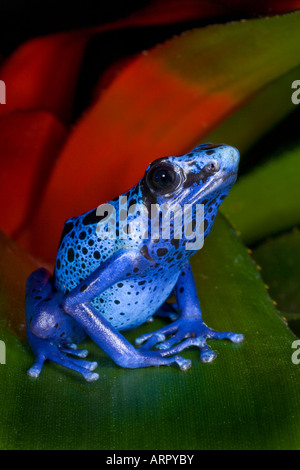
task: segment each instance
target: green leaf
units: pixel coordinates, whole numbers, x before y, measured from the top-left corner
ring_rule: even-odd
[[[245,342],[238,345],[223,341],[211,341],[212,348],[219,353],[217,359],[211,364],[200,364],[198,350],[191,350],[183,354],[193,360],[193,367],[186,373],[172,367],[149,368],[132,370],[119,368],[92,343],[88,342],[91,360],[99,360],[99,382],[87,384],[78,374],[47,362],[38,381],[25,375],[34,359],[29,347],[2,328],[0,338],[6,342],[7,365],[0,365],[0,392],[2,405],[0,409],[0,448],[5,449],[161,449],[177,449],[300,448],[300,404],[298,399],[300,383],[300,368],[291,362],[293,336],[278,315],[261,279],[257,269],[238,237],[222,217],[218,217],[203,250],[192,258],[193,269],[206,322],[217,330],[230,330],[245,333]],[[142,332],[151,331],[162,325],[162,321],[156,321],[125,334],[131,341]]]
[[[232,189],[229,196],[222,206],[222,211],[230,221],[234,228],[240,233],[242,238],[246,244],[254,243],[263,239],[266,237],[281,231],[287,230],[300,223],[300,200],[299,196],[300,178],[300,148],[299,144],[294,149],[281,153],[279,156],[272,158],[264,164],[254,169],[248,174],[240,178]]]
[[[292,330],[299,336],[300,330],[300,291],[299,287],[300,271],[299,263],[300,257],[300,233],[298,229],[267,241],[261,244],[253,250],[253,256],[256,261],[262,268],[262,277],[269,287],[271,296],[278,303],[278,308],[282,313],[283,316],[287,319]]]
[[[238,148],[241,154],[241,158],[245,159],[244,152],[252,147],[264,134],[270,130],[288,115],[295,110],[295,106],[292,102],[291,97],[292,92],[291,85],[295,80],[299,79],[300,73],[300,67],[297,67],[266,85],[260,90],[248,101],[240,108],[204,137],[205,140],[211,142],[225,142]]]

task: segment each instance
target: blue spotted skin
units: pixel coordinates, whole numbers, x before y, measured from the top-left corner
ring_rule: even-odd
[[[227,145],[202,144],[185,155],[160,158],[149,165],[143,178],[137,185],[122,195],[127,201],[129,214],[125,225],[122,216],[123,202],[119,197],[109,202],[111,210],[99,212],[95,209],[80,216],[69,219],[65,224],[58,250],[54,276],[42,269],[36,271],[28,278],[26,308],[28,339],[36,356],[36,363],[27,373],[37,378],[46,359],[78,371],[89,381],[96,380],[99,375],[93,372],[97,364],[78,359],[87,356],[87,351],[77,351],[77,345],[87,334],[120,366],[132,368],[177,363],[182,370],[191,366],[189,361],[177,354],[191,345],[200,348],[200,360],[208,363],[216,357],[205,341],[210,338],[221,339],[225,338],[237,343],[243,340],[243,336],[231,332],[219,333],[208,328],[203,321],[189,260],[196,250],[186,249],[188,240],[183,232],[178,240],[178,228],[171,216],[170,235],[167,239],[161,236],[157,239],[151,237],[153,224],[159,224],[159,216],[152,207],[165,207],[168,213],[183,208],[185,204],[204,204],[204,238],[209,234],[219,207],[237,178],[239,155],[236,149]],[[154,314],[175,320],[162,329],[138,338],[136,343],[142,346],[136,350],[119,331],[135,327],[150,319]],[[106,234],[109,226],[115,228],[116,237],[110,239],[99,235],[99,223]],[[171,305],[165,301],[175,291],[177,304]],[[196,222],[194,210],[190,229],[194,231]],[[68,355],[77,356],[76,360]]]

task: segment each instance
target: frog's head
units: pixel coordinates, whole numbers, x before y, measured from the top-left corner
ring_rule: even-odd
[[[181,208],[185,204],[204,204],[205,208],[205,236],[209,232],[219,206],[228,194],[231,187],[236,182],[239,160],[239,153],[236,148],[223,144],[215,144],[207,143],[196,147],[190,152],[181,156],[173,156],[157,159],[147,168],[143,181],[143,192],[148,194],[148,202],[162,204],[167,203],[171,211],[175,204],[180,204]]]

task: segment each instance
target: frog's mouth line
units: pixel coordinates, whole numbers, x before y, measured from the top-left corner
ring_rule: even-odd
[[[203,186],[195,193],[193,197],[189,199],[188,197],[190,190],[190,188],[185,191],[184,193],[182,192],[177,199],[178,202],[182,202],[185,198],[189,204],[193,204],[201,199],[205,196],[207,196],[220,187],[223,183],[229,179],[231,180],[225,187],[230,187],[235,183],[237,176],[237,172],[233,171],[226,175],[218,178],[216,181],[209,182]]]

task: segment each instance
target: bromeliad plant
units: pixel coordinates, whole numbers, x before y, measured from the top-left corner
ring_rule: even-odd
[[[300,77],[299,30],[300,12],[201,27],[202,18],[234,18],[241,13],[234,9],[240,2],[228,2],[226,12],[215,2],[192,1],[180,9],[176,0],[156,2],[124,19],[106,25],[33,39],[21,45],[1,64],[0,77],[7,86],[7,104],[0,107],[1,209],[0,338],[6,345],[6,365],[0,365],[0,448],[98,448],[102,449],[299,448],[300,436],[299,367],[291,361],[295,337],[282,317],[289,319],[296,333],[299,310],[299,235],[293,228],[299,224],[299,142],[291,142],[280,131],[286,118],[294,123],[299,114],[291,100],[291,84]],[[51,364],[37,382],[27,377],[26,371],[32,363],[33,356],[26,342],[24,301],[26,276],[38,266],[53,268],[58,241],[64,221],[122,193],[139,179],[150,161],[159,156],[184,153],[203,141],[225,142],[240,149],[242,157],[240,178],[222,207],[223,216],[219,216],[204,247],[194,258],[192,263],[204,317],[214,329],[242,331],[247,339],[241,347],[219,342],[212,346],[220,354],[218,360],[208,365],[199,363],[196,349],[184,354],[193,360],[193,368],[185,374],[171,368],[127,370],[118,368],[105,354],[89,341],[90,359],[99,361],[100,381],[88,385],[76,375]],[[185,33],[168,39],[160,44],[110,66],[89,91],[90,105],[80,116],[72,111],[82,87],[86,52],[93,40],[100,45],[104,32],[166,23]],[[299,2],[272,2],[273,14],[299,8]],[[155,328],[145,325],[125,335],[130,340]],[[267,14],[271,2],[260,2],[256,13]],[[252,16],[248,2],[244,2],[243,18]],[[199,27],[187,31],[187,25],[190,20],[199,21]],[[165,323],[155,320],[157,329]]]

